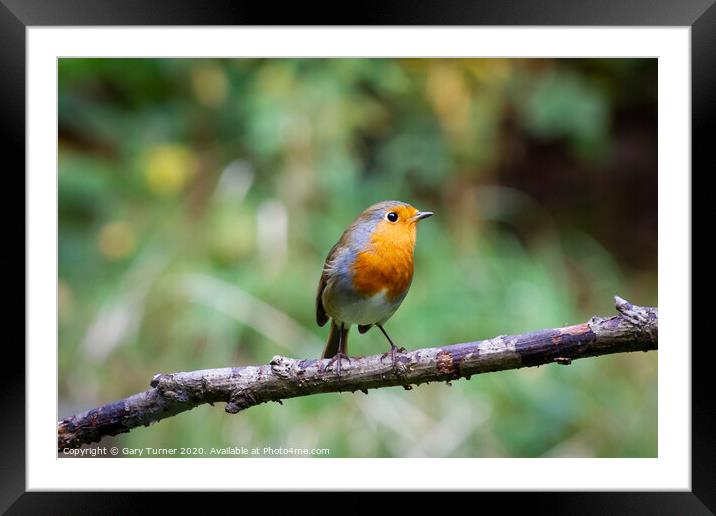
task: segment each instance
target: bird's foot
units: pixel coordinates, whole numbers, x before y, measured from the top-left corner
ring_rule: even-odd
[[[342,360],[346,359],[350,365],[351,360],[349,356],[344,353],[340,352],[334,355],[324,367],[322,367],[322,371],[326,371],[335,361],[336,365],[335,370],[338,377],[340,378],[341,374],[341,366]]]
[[[401,363],[398,359],[397,355],[403,353],[407,350],[402,347],[399,348],[391,343],[391,349],[381,355],[381,361],[390,355],[393,365],[393,369],[396,375],[400,376],[405,373],[406,366]]]

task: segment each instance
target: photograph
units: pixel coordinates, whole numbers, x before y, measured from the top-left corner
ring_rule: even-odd
[[[57,237],[57,458],[658,458],[658,123],[659,60],[655,58],[168,58],[62,57],[57,59]]]

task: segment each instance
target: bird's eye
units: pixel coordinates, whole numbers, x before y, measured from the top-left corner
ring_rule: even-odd
[[[395,212],[390,212],[386,215],[386,219],[391,222],[396,222],[398,219],[398,214]]]

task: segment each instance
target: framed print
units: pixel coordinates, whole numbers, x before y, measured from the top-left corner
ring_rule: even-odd
[[[275,13],[258,6],[152,2],[133,11],[81,1],[52,3],[3,1],[0,7],[6,87],[2,95],[8,153],[26,173],[26,350],[10,363],[25,365],[25,377],[7,378],[3,461],[13,473],[4,485],[3,507],[19,513],[87,508],[106,513],[119,503],[137,503],[133,491],[529,491],[508,501],[568,514],[588,505],[592,511],[710,513],[716,505],[710,474],[715,456],[709,407],[704,346],[691,345],[691,167],[705,167],[706,134],[712,126],[715,8],[707,2],[680,7],[658,4],[596,6],[549,1],[536,13],[521,5],[450,2],[439,8],[365,9],[353,19],[294,24],[292,9]]]

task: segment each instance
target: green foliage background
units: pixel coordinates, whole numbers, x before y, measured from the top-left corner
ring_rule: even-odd
[[[314,293],[325,255],[348,223],[366,206],[383,199],[400,199],[437,214],[420,226],[416,252],[416,272],[410,294],[387,327],[396,342],[412,349],[582,322],[593,314],[612,314],[614,293],[641,305],[657,305],[656,212],[656,60],[354,59],[193,60],[171,59],[62,59],[59,63],[59,417],[145,390],[154,373],[269,362],[273,355],[319,357],[327,331],[314,323]],[[112,439],[124,447],[328,447],[333,457],[551,457],[654,457],[657,453],[657,353],[614,356],[473,377],[470,381],[420,386],[409,392],[397,387],[356,394],[318,395],[260,406],[235,416],[209,405]],[[351,355],[373,354],[388,348],[379,332],[351,333]]]

